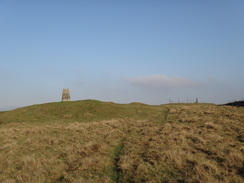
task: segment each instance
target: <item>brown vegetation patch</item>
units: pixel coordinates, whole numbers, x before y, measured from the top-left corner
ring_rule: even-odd
[[[197,183],[216,182],[239,183],[244,182],[244,146],[243,142],[244,122],[244,109],[224,106],[218,106],[206,104],[196,104],[194,105],[176,105],[158,106],[152,116],[142,119],[129,117],[82,123],[78,122],[28,123],[9,123],[0,125],[0,182],[22,183],[35,182],[131,182],[167,182],[178,183],[182,182]],[[138,108],[138,114],[142,111]]]

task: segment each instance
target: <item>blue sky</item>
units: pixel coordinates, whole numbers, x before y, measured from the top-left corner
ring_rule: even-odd
[[[141,102],[149,104],[166,104],[169,100],[185,102],[188,100],[193,102],[197,96],[200,102],[225,103],[234,100],[242,100],[244,96],[244,0],[206,0],[202,1],[190,0],[164,0],[85,0],[81,1],[75,0],[71,1],[65,0],[43,0],[39,1],[27,0],[0,0],[0,80],[1,86],[0,109],[50,102],[60,101],[63,88],[69,88],[72,100],[95,99],[120,103]]]

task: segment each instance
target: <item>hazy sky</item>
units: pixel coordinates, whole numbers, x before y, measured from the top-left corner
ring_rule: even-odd
[[[151,104],[161,104],[166,103],[170,100],[175,101],[186,102],[187,97],[192,103],[197,96],[200,102],[225,103],[234,100],[243,100],[244,93],[244,0],[238,0],[139,0],[20,0],[0,0],[0,87],[1,91],[0,100],[0,109],[16,106],[23,106],[41,103],[61,101],[62,88],[69,88],[72,100],[94,99],[121,103],[140,102]]]

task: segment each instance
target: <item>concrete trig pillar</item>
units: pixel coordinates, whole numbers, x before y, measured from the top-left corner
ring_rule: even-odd
[[[196,102],[194,103],[198,103],[198,98],[196,98]]]
[[[64,88],[66,89],[63,89],[62,97],[62,101],[70,101],[71,100],[70,97],[70,93],[68,88]]]

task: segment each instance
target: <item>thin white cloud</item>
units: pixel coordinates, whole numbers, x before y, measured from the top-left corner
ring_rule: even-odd
[[[201,85],[201,83],[188,79],[181,77],[174,77],[163,75],[152,75],[150,76],[138,77],[130,79],[130,83],[136,86],[138,86],[146,88],[176,88],[181,87],[179,88],[186,87],[197,87]]]

